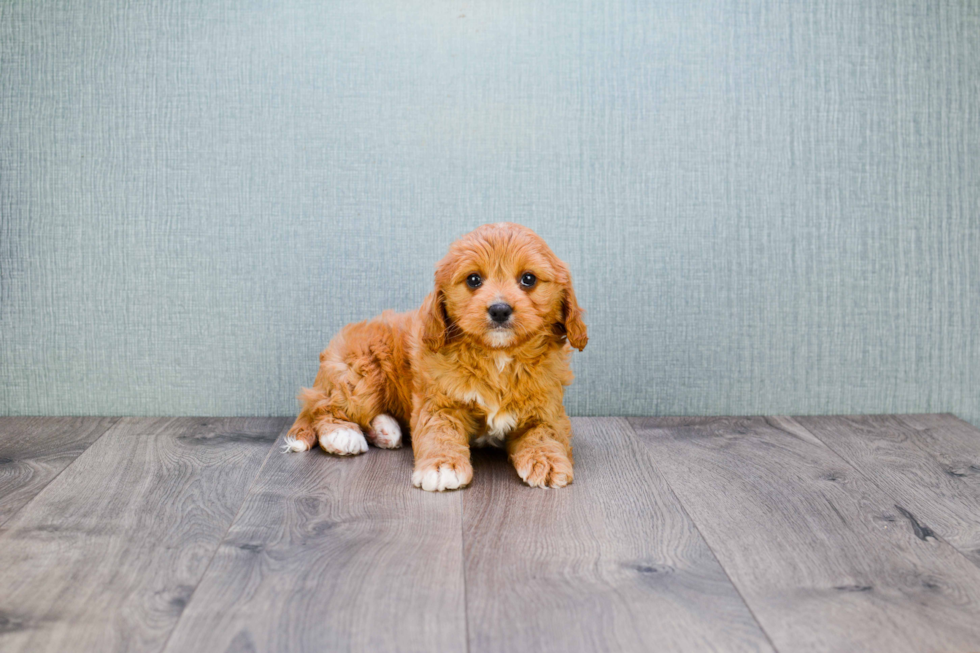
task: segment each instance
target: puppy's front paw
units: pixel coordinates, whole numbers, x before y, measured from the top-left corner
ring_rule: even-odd
[[[350,427],[339,427],[320,434],[319,439],[319,444],[324,451],[331,454],[343,456],[362,454],[368,450],[368,444],[364,436],[360,431]]]
[[[523,451],[513,457],[513,463],[520,478],[530,486],[544,488],[562,488],[573,481],[573,465],[566,455],[549,450],[531,448]]]
[[[427,491],[441,491],[462,488],[471,482],[473,474],[472,464],[467,460],[463,459],[437,459],[433,461],[425,461],[421,464],[416,464],[412,477],[413,485]]]

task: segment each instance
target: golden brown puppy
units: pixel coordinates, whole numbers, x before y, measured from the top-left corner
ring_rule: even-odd
[[[328,454],[353,455],[367,451],[367,441],[381,448],[401,447],[403,429],[409,425],[415,461],[412,482],[426,491],[462,488],[471,482],[470,446],[505,446],[520,477],[531,486],[558,488],[572,482],[571,425],[562,405],[563,391],[573,377],[568,365],[571,346],[583,350],[588,338],[567,267],[532,230],[511,222],[482,226],[454,243],[436,268],[435,287],[418,310],[399,314],[388,311],[371,320],[346,326],[320,355],[320,366],[313,388],[301,392],[302,409],[286,439],[286,451],[308,451],[316,441]]]

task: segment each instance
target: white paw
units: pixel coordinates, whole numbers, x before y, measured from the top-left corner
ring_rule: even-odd
[[[337,455],[356,455],[368,451],[368,444],[361,432],[348,427],[341,427],[320,435],[319,440],[320,445],[326,452]]]
[[[309,450],[309,445],[302,441],[290,436],[287,436],[284,441],[282,451],[283,453],[296,452],[304,452]]]
[[[371,423],[371,427],[368,432],[367,437],[371,443],[380,448],[392,449],[401,447],[402,443],[402,436],[401,429],[397,421],[387,414],[381,414],[374,418]]]
[[[438,468],[432,467],[426,469],[413,471],[412,478],[413,485],[427,491],[441,491],[454,489],[458,489],[468,483],[468,479],[464,479],[463,475],[450,465],[446,464],[442,464]]]

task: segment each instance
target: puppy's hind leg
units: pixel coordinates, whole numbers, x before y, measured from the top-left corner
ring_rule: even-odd
[[[288,450],[306,451],[317,441],[323,450],[334,455],[356,455],[368,451],[368,443],[364,431],[375,445],[384,448],[395,448],[401,445],[401,430],[397,421],[389,415],[390,403],[389,376],[397,366],[392,353],[394,343],[390,326],[382,319],[346,326],[320,355],[320,367],[312,388],[303,390],[300,395],[302,410],[286,442]]]
[[[342,418],[335,407],[328,393],[318,387],[303,390],[299,397],[303,405],[302,410],[285,438],[283,448],[283,453],[309,451],[318,440],[323,451],[336,455],[356,455],[368,451],[368,446],[360,427],[355,423]]]

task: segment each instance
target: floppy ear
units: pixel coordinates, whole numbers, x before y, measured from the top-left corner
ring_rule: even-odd
[[[564,285],[564,293],[562,307],[563,324],[568,343],[579,351],[583,351],[588,341],[587,328],[582,319],[584,312],[578,305],[570,275],[566,273],[566,281]]]
[[[449,321],[445,310],[443,294],[441,290],[435,290],[427,296],[422,305],[420,311],[422,322],[422,340],[434,353],[445,346]]]

